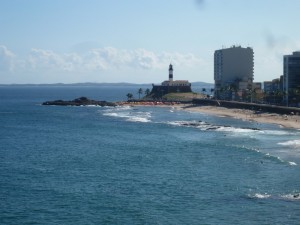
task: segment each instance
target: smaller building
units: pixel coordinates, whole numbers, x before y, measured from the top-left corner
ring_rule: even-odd
[[[265,93],[270,93],[274,90],[272,88],[273,86],[272,81],[265,81],[263,82],[264,84],[263,83],[264,88],[263,88]]]
[[[252,87],[253,90],[261,90],[262,88],[262,83],[260,82],[253,82]]]
[[[264,81],[264,92],[266,93],[270,93],[277,92],[281,91],[280,84],[280,79],[278,78],[276,79],[271,80],[273,81]]]
[[[157,85],[153,84],[152,86],[153,86],[151,93],[154,97],[161,97],[166,94],[171,93],[180,93],[191,92],[191,83],[187,80],[173,80],[173,66],[171,63],[169,66],[169,79],[162,82],[161,85]]]
[[[283,65],[283,73],[284,71],[283,78],[283,90],[285,94],[286,92],[286,98],[285,100],[288,106],[292,103],[292,105],[300,105],[300,95],[298,94],[300,91],[300,51],[296,51],[291,55],[284,55],[283,60],[284,58]]]
[[[279,79],[280,81],[280,91],[282,91],[283,93],[284,89],[284,77],[282,74]]]
[[[251,94],[252,98],[252,102],[262,103],[261,102],[263,101],[264,95],[262,88],[262,83],[260,82],[253,82],[252,87],[252,92]]]
[[[283,95],[284,97],[281,87],[281,83],[280,78],[276,78],[271,81],[264,81],[264,101],[269,103],[276,104],[283,104]]]

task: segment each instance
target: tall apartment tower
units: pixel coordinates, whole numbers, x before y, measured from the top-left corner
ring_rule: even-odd
[[[220,97],[221,91],[225,89],[229,89],[230,86],[235,85],[239,89],[247,89],[250,85],[252,86],[254,70],[254,54],[253,49],[249,47],[243,48],[240,46],[233,46],[230,48],[216,50],[214,54],[214,71],[215,89],[215,93],[216,97]]]
[[[292,94],[293,90],[297,90],[297,88],[299,92],[300,86],[300,51],[296,51],[291,55],[284,55],[283,68],[283,74],[284,72],[283,79],[283,90],[286,94],[287,92],[286,99],[287,104],[289,101],[288,97]]]

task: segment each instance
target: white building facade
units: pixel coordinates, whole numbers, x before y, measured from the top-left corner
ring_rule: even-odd
[[[246,87],[251,90],[254,76],[254,54],[253,49],[249,47],[243,48],[240,46],[233,46],[230,48],[216,50],[214,54],[214,69],[215,91],[215,96],[218,98],[222,98],[222,93],[225,90],[230,90],[235,89],[235,92],[240,91],[244,91],[243,89]],[[232,93],[229,97],[231,98]]]

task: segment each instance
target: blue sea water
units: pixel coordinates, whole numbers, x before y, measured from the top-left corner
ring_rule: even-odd
[[[300,131],[281,128],[277,126],[250,122],[180,110],[170,107],[75,107],[41,106],[42,101],[59,99],[68,100],[83,96],[99,100],[117,101],[125,99],[128,92],[137,92],[136,87],[52,87],[23,87],[5,86],[0,89],[0,224],[300,224],[300,197],[296,197],[300,190]]]

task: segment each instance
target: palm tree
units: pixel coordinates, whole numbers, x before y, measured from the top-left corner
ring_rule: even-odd
[[[226,88],[222,86],[221,89],[220,87],[218,91],[217,89],[217,98],[219,99],[223,99],[224,101],[224,93],[226,90]]]
[[[131,100],[133,96],[131,93],[129,93],[125,96],[127,96],[128,100]]]
[[[212,89],[209,89],[210,93],[210,97],[212,97],[213,96],[214,88],[210,88]]]
[[[143,89],[141,88],[139,88],[138,92],[139,98],[140,100],[140,95],[143,94]]]

